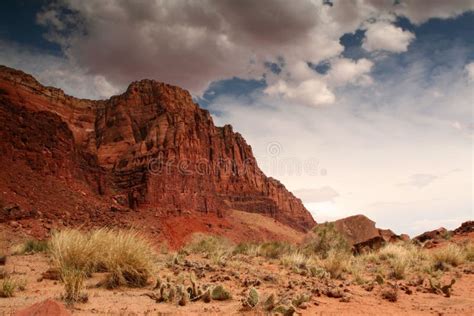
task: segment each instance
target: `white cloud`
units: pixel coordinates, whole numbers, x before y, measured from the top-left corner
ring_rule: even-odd
[[[87,73],[84,69],[73,62],[63,57],[55,56],[44,52],[28,50],[24,47],[0,40],[0,64],[22,70],[34,76],[42,84],[48,86],[58,87],[64,90],[66,94],[73,95],[80,98],[97,99],[106,98],[119,92],[125,87],[117,87],[111,84],[105,77]]]
[[[471,1],[432,1],[429,5],[422,1],[402,1],[400,5],[390,1],[371,0],[349,1],[334,0],[333,6],[323,5],[322,1],[304,0],[300,1],[272,0],[249,1],[209,0],[194,2],[183,0],[166,1],[162,0],[139,1],[62,0],[48,5],[37,17],[37,22],[49,30],[45,37],[60,44],[67,59],[60,62],[80,70],[75,72],[93,80],[81,79],[91,88],[90,97],[104,97],[106,93],[115,93],[134,80],[149,78],[178,85],[189,90],[195,95],[200,95],[208,86],[210,82],[233,77],[260,79],[264,73],[271,87],[280,81],[284,81],[288,93],[281,94],[288,100],[314,106],[330,104],[337,101],[336,88],[346,84],[371,85],[370,69],[372,65],[369,60],[353,61],[346,60],[340,56],[344,48],[338,40],[343,34],[367,27],[367,37],[364,45],[368,50],[405,51],[414,37],[410,32],[402,30],[389,23],[399,15],[406,16],[418,24],[430,17],[452,17],[473,7]],[[324,60],[332,60],[332,75],[320,76],[308,70],[307,61],[316,64]],[[278,77],[263,66],[265,62],[281,59],[285,61],[285,70]],[[28,65],[17,62],[18,67],[27,70]],[[300,98],[291,97],[298,92],[305,94]],[[53,77],[43,78],[47,81],[55,81]],[[67,84],[58,79],[60,87]],[[19,48],[20,54],[26,48]],[[368,21],[376,21],[367,26]]]
[[[342,85],[348,83],[362,85],[367,85],[372,83],[372,79],[369,74],[373,66],[373,62],[367,59],[363,58],[356,61],[345,58],[339,58],[331,62],[331,69],[328,75],[329,79],[329,82],[337,86]]]
[[[452,18],[470,10],[474,10],[474,1],[470,0],[457,0],[453,1],[439,0],[431,0],[427,1],[421,0],[405,0],[400,2],[400,4],[395,7],[395,12],[408,18],[412,23],[421,24],[431,18],[444,18],[442,19]]]
[[[467,77],[470,82],[474,82],[474,62],[471,62],[465,66],[465,71],[467,75]]]
[[[401,28],[384,21],[368,24],[362,47],[368,51],[376,51],[380,50],[385,51],[399,53],[407,51],[409,44],[415,39],[415,35],[409,31],[405,31]]]
[[[278,81],[274,84],[267,87],[264,91],[267,95],[281,97],[287,101],[298,104],[314,107],[333,104],[335,101],[335,95],[329,90],[327,85],[321,80],[315,78],[303,81],[293,86],[281,80]]]
[[[455,65],[445,68],[435,76],[428,76],[437,62],[421,54],[410,54],[404,58],[404,68],[395,62],[389,70],[374,77],[371,87],[338,87],[337,106],[319,107],[292,107],[274,95],[265,95],[251,100],[225,97],[217,98],[211,105],[211,109],[220,114],[213,118],[218,126],[229,122],[244,136],[253,149],[258,161],[267,155],[265,151],[268,143],[278,141],[283,149],[278,159],[304,162],[312,159],[318,162],[318,170],[325,169],[327,173],[293,175],[275,170],[271,164],[262,164],[262,171],[278,179],[298,195],[319,222],[361,213],[376,221],[380,227],[388,227],[399,233],[405,232],[414,235],[421,233],[429,225],[410,225],[427,220],[443,222],[449,209],[451,219],[457,219],[449,225],[458,225],[464,220],[472,219],[474,206],[472,191],[472,127],[470,136],[466,131],[453,128],[453,121],[459,126],[472,126],[472,87],[465,81],[462,50],[454,50],[451,54]],[[338,196],[331,201],[310,202],[314,199],[300,188],[336,187]],[[412,183],[401,187],[398,183]],[[423,188],[414,190],[413,184]],[[445,172],[455,169],[459,172]]]

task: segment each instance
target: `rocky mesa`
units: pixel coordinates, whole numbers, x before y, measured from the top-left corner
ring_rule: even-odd
[[[261,214],[300,231],[306,231],[316,223],[301,202],[278,181],[265,175],[259,168],[251,148],[240,134],[233,131],[232,126],[216,127],[209,112],[194,103],[189,92],[180,88],[151,80],[134,81],[124,93],[106,100],[84,100],[65,95],[62,90],[43,86],[30,75],[0,65],[0,149],[2,168],[0,180],[3,208],[0,221],[40,219],[53,226],[59,218],[65,226],[78,222],[110,224],[126,215],[118,216],[114,214],[153,214],[154,218],[168,218],[185,214],[196,214],[225,219],[229,209]]]

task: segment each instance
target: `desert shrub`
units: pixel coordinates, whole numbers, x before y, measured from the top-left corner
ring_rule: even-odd
[[[154,273],[154,267],[155,253],[151,245],[138,233],[134,231],[108,230],[104,234],[109,236],[104,239],[108,242],[103,243],[102,254],[101,259],[97,261],[96,266],[104,267],[106,271],[110,272],[107,282],[107,286],[111,288],[124,285],[124,286],[141,287],[145,286],[149,278]]]
[[[470,262],[474,262],[474,243],[470,242],[469,242],[463,246],[463,250],[465,258],[466,261]]]
[[[228,252],[231,250],[232,246],[231,242],[227,239],[223,237],[210,235],[200,234],[202,233],[197,233],[192,236],[191,240],[183,249],[191,253],[196,253],[210,255],[217,253]]]
[[[345,270],[347,272],[350,265],[350,254],[338,251],[339,250],[330,250],[327,255],[327,257],[319,261],[320,266],[324,268],[328,272],[332,278],[340,278]]]
[[[0,297],[6,298],[11,297],[13,297],[16,290],[18,286],[17,282],[11,278],[7,276],[8,277],[3,278],[2,282],[0,284]]]
[[[49,248],[49,244],[48,242],[43,240],[30,239],[15,247],[14,251],[14,254],[31,254],[36,253],[47,252]]]
[[[354,282],[360,285],[366,283],[366,281],[364,278],[363,274],[365,266],[365,265],[364,261],[357,257],[353,257],[350,259],[350,263],[348,267],[348,272],[352,275]]]
[[[232,252],[233,244],[227,239],[223,237],[218,236],[208,235],[198,233],[193,235],[191,240],[181,251],[197,254],[202,254],[213,261],[213,263],[221,265],[225,264],[227,259]]]
[[[381,260],[388,260],[402,257],[406,257],[408,254],[408,250],[400,243],[391,243],[386,245],[378,251],[378,258]]]
[[[379,261],[386,262],[389,266],[390,269],[389,276],[395,279],[404,279],[410,271],[424,271],[428,262],[428,257],[425,251],[412,243],[404,242],[399,242],[401,243],[389,244],[380,249],[376,254]]]
[[[236,245],[232,250],[232,254],[235,255],[242,254],[246,255],[250,255],[253,251],[255,253],[259,252],[255,250],[258,246],[257,244],[253,243],[244,242]]]
[[[316,254],[319,257],[324,259],[328,257],[330,252],[350,253],[350,245],[344,237],[335,227],[334,223],[324,223],[316,226],[313,231],[305,241],[304,246],[305,251]]]
[[[390,261],[391,270],[390,275],[392,278],[400,280],[405,278],[407,271],[409,267],[409,262],[408,262],[406,257],[398,257],[396,258],[392,258]]]
[[[275,242],[266,242],[259,245],[258,251],[258,255],[267,258],[273,259],[277,259],[283,256],[283,255],[288,254],[294,251],[294,247],[287,243],[274,241]]]
[[[309,265],[309,264],[312,260],[313,259],[307,256],[303,253],[299,251],[295,251],[281,255],[280,262],[283,266],[293,268],[302,269],[306,269]]]
[[[153,273],[155,254],[151,245],[135,231],[130,231],[107,229],[100,229],[88,233],[84,233],[77,230],[66,230],[54,233],[50,242],[50,252],[55,266],[59,269],[61,274],[64,272],[72,278],[72,284],[80,284],[74,280],[79,280],[79,275],[89,276],[94,271],[110,272],[106,283],[109,288],[125,285],[135,287],[146,285],[147,280]]]
[[[91,242],[90,235],[73,229],[68,229],[57,232],[54,232],[50,241],[50,253],[53,260],[53,263],[60,271],[73,270],[83,271],[87,275],[93,272],[96,265],[96,259],[99,252],[98,245]]]
[[[67,267],[61,270],[61,280],[64,284],[64,289],[65,291],[62,297],[68,304],[72,304],[78,302],[83,302],[87,301],[88,295],[83,292],[84,286],[84,281],[86,277],[85,271],[71,267]]]
[[[463,250],[460,246],[451,243],[441,248],[436,249],[432,252],[433,266],[437,266],[445,264],[448,264],[452,266],[457,266],[463,263],[465,259],[465,255]]]

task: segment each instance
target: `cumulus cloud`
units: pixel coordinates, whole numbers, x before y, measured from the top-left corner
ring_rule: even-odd
[[[407,51],[409,44],[414,40],[415,36],[412,32],[402,30],[402,28],[394,26],[394,25],[384,21],[373,23],[368,25],[362,47],[370,52],[380,50],[391,52],[399,53]]]
[[[314,107],[331,104],[335,102],[335,95],[329,90],[327,85],[321,80],[315,78],[302,81],[295,85],[288,84],[286,81],[280,80],[266,88],[264,92],[271,96],[275,96],[280,97],[289,102]]]
[[[48,30],[44,37],[61,45],[65,58],[60,64],[68,64],[85,78],[87,86],[91,88],[90,97],[103,97],[121,90],[132,81],[144,78],[150,78],[182,86],[198,96],[213,82],[228,78],[257,79],[264,77],[270,87],[267,92],[273,95],[278,94],[288,101],[311,106],[329,105],[338,101],[335,89],[344,85],[368,85],[372,82],[370,74],[373,63],[366,59],[355,61],[341,58],[344,49],[339,40],[343,34],[367,28],[364,47],[370,51],[379,50],[403,53],[414,38],[413,34],[390,24],[398,16],[405,16],[416,23],[421,23],[431,17],[452,17],[471,8],[471,1],[432,1],[429,5],[422,1],[405,0],[400,2],[373,0],[348,1],[334,0],[332,6],[324,5],[322,1],[304,0],[300,1],[270,0],[253,1],[205,0],[197,2],[182,0],[167,1],[163,0],[141,1],[59,0],[46,6],[37,16],[37,22]],[[328,60],[333,70],[326,76],[321,76],[307,67],[307,63],[317,64]],[[284,60],[282,72],[278,75],[271,72],[264,64]],[[54,82],[54,78],[43,78]],[[19,48],[20,53],[26,49]]]
[[[454,1],[436,0],[425,1],[413,0],[402,0],[395,8],[395,12],[400,15],[407,17],[412,23],[420,24],[431,18],[444,18],[442,19],[452,18],[470,10],[474,10],[474,1],[470,0],[458,0]]]
[[[367,59],[363,58],[356,61],[345,58],[339,58],[331,63],[331,69],[328,75],[329,82],[337,86],[349,83],[361,85],[368,85],[372,83],[372,79],[369,74],[373,66],[373,62]]]
[[[472,218],[472,135],[467,135],[466,130],[453,128],[453,121],[458,126],[472,126],[472,106],[473,90],[465,76],[465,64],[469,57],[469,51],[462,47],[445,46],[437,58],[427,58],[427,51],[433,48],[430,44],[425,50],[409,51],[401,58],[395,55],[388,56],[383,60],[390,65],[371,70],[372,82],[370,86],[339,86],[335,89],[338,98],[337,105],[312,108],[306,107],[288,107],[289,101],[268,95],[257,95],[250,100],[246,98],[220,96],[208,106],[213,113],[216,124],[231,123],[246,139],[252,147],[264,173],[279,179],[302,200],[318,222],[363,213],[375,221],[382,227],[389,227],[400,233],[405,232],[416,235],[427,227],[413,227],[408,224],[427,219],[446,219],[446,210],[451,210],[450,218],[456,218],[458,226],[461,221]],[[328,173],[290,175],[275,171],[271,164],[261,164],[259,157],[267,157],[266,145],[276,139],[284,150],[277,159],[300,159],[296,161],[318,161],[318,170],[324,169]],[[318,188],[325,187],[336,188],[339,195],[330,201],[308,202],[314,199],[302,188]],[[301,71],[292,70],[303,80],[307,80],[306,68],[295,67]],[[432,70],[438,67],[443,70],[434,74]],[[330,76],[331,70],[319,78]],[[390,203],[374,203],[378,201],[390,201]]]

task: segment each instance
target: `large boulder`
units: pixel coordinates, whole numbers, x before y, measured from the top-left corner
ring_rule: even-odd
[[[343,235],[353,248],[354,252],[359,253],[369,250],[378,249],[388,242],[395,242],[403,239],[402,238],[389,229],[380,229],[376,227],[375,222],[363,215],[356,215],[340,219],[334,222],[335,228]]]
[[[13,315],[18,316],[67,316],[72,315],[66,308],[62,303],[56,301],[51,299],[47,299],[47,300],[34,304],[24,309],[18,311]]]

